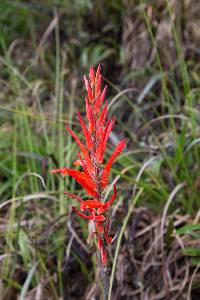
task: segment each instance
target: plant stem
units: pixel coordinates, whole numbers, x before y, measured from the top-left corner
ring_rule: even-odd
[[[104,296],[103,300],[104,298],[104,300],[108,300],[109,286],[109,276],[107,267],[104,267],[103,272],[104,275],[103,280]]]

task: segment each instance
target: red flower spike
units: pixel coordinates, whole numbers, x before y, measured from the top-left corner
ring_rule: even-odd
[[[109,173],[112,165],[117,156],[122,152],[126,145],[124,141],[120,141],[122,142],[119,142],[112,154],[105,167],[102,174],[101,179],[101,184],[103,188],[105,188],[107,184],[108,180]]]
[[[84,79],[86,90],[86,112],[87,122],[84,121],[80,113],[77,114],[82,131],[82,136],[86,142],[83,143],[73,131],[67,127],[67,130],[75,140],[80,150],[77,153],[77,158],[74,163],[75,166],[79,166],[82,171],[75,170],[67,168],[63,168],[49,171],[52,173],[59,173],[70,176],[76,180],[92,198],[84,200],[77,196],[67,192],[65,194],[79,202],[80,209],[79,210],[74,207],[71,208],[78,216],[86,220],[95,222],[95,230],[88,235],[88,243],[91,238],[97,238],[97,247],[100,253],[101,262],[103,266],[107,266],[107,246],[115,240],[109,234],[110,221],[107,212],[116,198],[116,185],[114,185],[113,194],[105,204],[102,200],[104,198],[102,193],[108,184],[108,180],[111,167],[114,161],[124,148],[126,143],[122,141],[118,144],[105,165],[103,166],[104,155],[109,137],[115,121],[115,118],[111,119],[107,119],[108,111],[108,102],[103,106],[107,87],[101,88],[101,84],[102,78],[100,65],[99,65],[95,74],[93,66],[90,69],[88,78],[84,75]]]

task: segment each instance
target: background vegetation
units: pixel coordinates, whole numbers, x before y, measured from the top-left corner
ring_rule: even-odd
[[[80,131],[75,112],[84,110],[83,74],[87,74],[90,66],[101,63],[104,82],[109,85],[108,94],[110,113],[117,115],[117,123],[110,139],[110,151],[120,138],[125,138],[127,142],[126,152],[118,159],[112,174],[112,180],[118,181],[118,198],[112,212],[113,221],[112,226],[113,235],[119,229],[119,239],[110,249],[112,299],[181,299],[200,299],[199,277],[200,181],[200,154],[199,150],[200,134],[199,112],[200,72],[200,21],[199,17],[200,3],[194,0],[167,1],[123,0],[48,0],[44,1],[2,0],[0,4],[0,203],[0,296],[1,300],[18,299],[52,300],[61,299],[100,299],[101,292],[100,273],[95,253],[85,242],[88,229],[85,222],[74,217],[71,213],[69,200],[63,195],[63,190],[79,192],[79,187],[69,178],[62,179],[48,173],[48,169],[72,165],[76,147],[65,129],[66,123]]]

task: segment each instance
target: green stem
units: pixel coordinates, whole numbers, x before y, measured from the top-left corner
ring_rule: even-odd
[[[134,208],[143,191],[143,188],[141,188],[138,192],[135,197],[133,197],[132,201],[129,206],[128,212],[123,222],[123,224],[120,232],[119,235],[117,242],[116,249],[114,257],[112,270],[111,275],[109,288],[108,297],[106,300],[111,300],[111,294],[114,278],[115,271],[117,262],[118,255],[121,243],[122,237],[129,219]]]

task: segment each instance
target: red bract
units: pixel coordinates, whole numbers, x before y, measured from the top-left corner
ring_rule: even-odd
[[[76,208],[72,206],[73,211],[79,216],[87,220],[95,222],[95,231],[89,234],[88,241],[92,238],[96,238],[102,264],[105,266],[107,263],[107,255],[106,246],[113,242],[113,238],[109,236],[110,221],[107,211],[113,203],[116,197],[117,191],[115,184],[113,194],[109,200],[104,203],[103,198],[103,194],[109,182],[109,176],[112,165],[114,161],[124,149],[125,145],[125,141],[120,141],[111,155],[107,162],[104,162],[104,156],[109,136],[113,127],[115,121],[115,117],[106,122],[106,118],[108,113],[108,103],[103,104],[105,98],[107,86],[101,91],[101,83],[102,77],[101,75],[100,64],[95,74],[93,66],[90,68],[89,79],[84,76],[85,87],[87,92],[86,103],[86,109],[87,125],[83,120],[82,116],[78,112],[78,117],[82,130],[85,143],[83,143],[75,133],[71,129],[67,127],[67,131],[72,135],[78,146],[77,159],[73,164],[82,168],[82,171],[75,170],[68,168],[63,168],[49,171],[52,173],[60,173],[64,175],[68,175],[75,179],[85,190],[85,192],[94,198],[84,200],[76,195],[66,192],[64,193],[72,198],[77,200],[80,205],[80,211]]]

